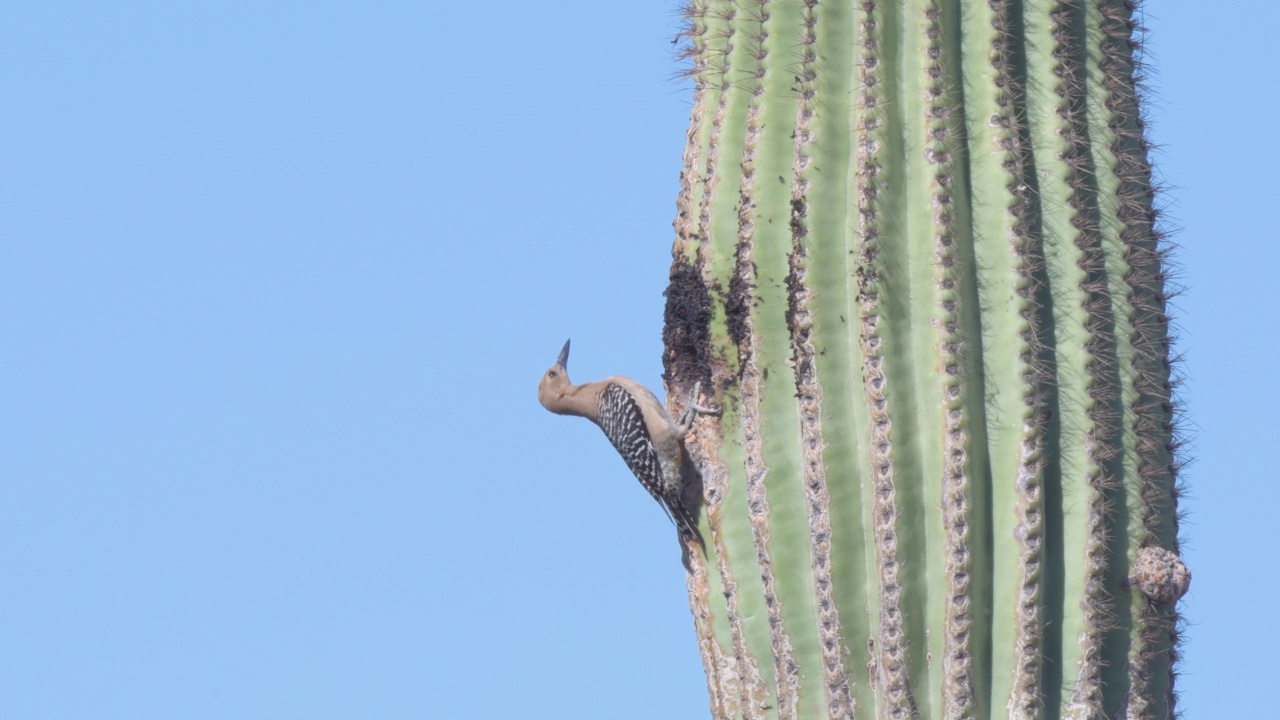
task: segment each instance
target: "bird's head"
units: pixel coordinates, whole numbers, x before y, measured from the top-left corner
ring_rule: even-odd
[[[567,372],[567,363],[570,347],[570,342],[566,341],[554,365],[545,372],[540,381],[538,388],[538,400],[547,409],[553,412],[562,413],[565,396],[572,388]]]

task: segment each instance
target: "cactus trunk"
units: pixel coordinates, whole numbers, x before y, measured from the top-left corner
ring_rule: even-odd
[[[1176,600],[1190,579],[1178,559],[1177,490],[1164,270],[1138,95],[1133,4],[1107,0],[695,0],[686,13],[695,98],[684,158],[665,334],[667,391],[678,406],[696,380],[715,390],[724,417],[701,420],[687,447],[701,480],[703,547],[688,556],[690,600],[715,718],[1171,718],[1177,637]]]

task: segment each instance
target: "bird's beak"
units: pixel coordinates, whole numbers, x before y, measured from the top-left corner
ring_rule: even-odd
[[[567,364],[570,348],[570,341],[567,339],[558,357],[556,364],[567,369]]]

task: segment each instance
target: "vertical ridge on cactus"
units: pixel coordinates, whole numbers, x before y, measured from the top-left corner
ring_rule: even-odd
[[[704,546],[686,548],[690,604],[715,718],[1164,718],[1174,714],[1173,672],[1177,657],[1177,600],[1190,578],[1178,558],[1177,465],[1163,250],[1139,103],[1134,8],[1118,0],[694,0],[684,12],[694,98],[681,177],[664,339],[667,392],[678,403],[696,381],[715,390],[725,415],[700,421],[687,446],[698,476]]]

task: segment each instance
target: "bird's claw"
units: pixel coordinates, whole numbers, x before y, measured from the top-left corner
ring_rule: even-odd
[[[697,401],[700,389],[700,381],[695,383],[687,404],[689,410],[699,414],[710,415],[716,415],[722,413],[722,408],[718,407],[706,407],[699,405]]]

